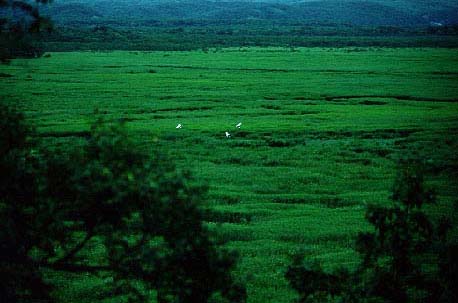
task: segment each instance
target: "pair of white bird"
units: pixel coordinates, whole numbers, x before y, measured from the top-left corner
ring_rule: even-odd
[[[226,138],[230,138],[231,136],[231,134],[230,133],[226,131],[225,134]],[[236,126],[236,128],[240,129],[242,124],[240,121]],[[182,128],[182,124],[181,123],[177,125],[176,128],[176,129],[180,129]]]
[[[230,133],[226,131],[225,133],[226,137],[226,138],[230,138],[231,137]],[[242,124],[240,121],[236,126],[236,128],[240,129]]]

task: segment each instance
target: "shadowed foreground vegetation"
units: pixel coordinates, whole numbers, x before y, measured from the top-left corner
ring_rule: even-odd
[[[86,286],[87,295],[70,296],[66,299],[75,300],[82,296],[89,300],[106,299],[122,302],[206,302],[212,298],[223,298],[230,302],[246,302],[245,287],[234,282],[231,272],[236,260],[235,254],[216,248],[206,227],[202,225],[202,209],[203,188],[195,184],[189,175],[178,171],[170,162],[158,155],[151,158],[137,151],[121,128],[107,128],[95,124],[83,146],[61,152],[49,149],[32,140],[33,134],[25,124],[21,115],[0,104],[0,302],[55,302],[55,293],[65,290],[60,281],[75,275],[92,279]]]
[[[421,162],[411,160],[403,162],[395,182],[392,197],[393,203],[391,207],[369,206],[366,212],[366,219],[373,227],[374,231],[361,233],[357,236],[356,249],[361,257],[361,262],[353,272],[343,268],[330,272],[323,269],[319,263],[312,263],[308,260],[304,262],[301,256],[297,257],[286,273],[286,277],[292,286],[300,295],[298,302],[400,302],[438,302],[449,303],[458,301],[458,263],[455,256],[458,251],[457,241],[451,238],[452,218],[449,214],[441,217],[434,223],[422,209],[427,204],[435,203],[434,190],[425,189]]]

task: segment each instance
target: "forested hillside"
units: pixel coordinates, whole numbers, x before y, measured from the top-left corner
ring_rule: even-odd
[[[116,21],[124,25],[143,24],[148,21],[157,20],[258,20],[291,21],[309,23],[329,23],[378,26],[382,25],[403,26],[427,26],[432,22],[447,25],[458,23],[458,1],[423,1],[401,0],[397,1],[375,0],[364,1],[360,0],[282,1],[245,1],[241,0],[233,1],[145,1],[128,1],[124,0],[112,1],[102,0],[98,1],[78,0],[70,1],[56,0],[47,13],[51,15],[57,23],[70,24],[81,24],[96,23],[104,21]]]
[[[54,32],[42,41],[42,48],[49,51],[90,50],[188,50],[229,47],[258,46],[275,46],[288,47],[311,46],[337,47],[348,46],[434,47],[458,47],[458,1],[414,1],[408,0],[390,1],[372,0],[368,1],[356,0],[278,1],[248,1],[244,0],[228,1],[176,1],[164,0],[142,1],[75,0],[71,1],[55,0],[52,5],[43,7],[42,13],[49,15],[55,24]]]
[[[214,48],[256,46],[303,47],[384,47],[458,47],[458,1],[435,0],[431,1],[393,0],[324,0],[288,1],[256,0],[198,1],[142,0],[138,1],[116,0],[55,0],[50,4],[40,8],[41,13],[53,20],[54,28],[51,35],[44,35],[38,45],[26,48],[33,50],[26,53],[35,54],[37,49],[45,51],[104,50],[190,50]],[[5,15],[5,10],[0,10],[0,14]]]

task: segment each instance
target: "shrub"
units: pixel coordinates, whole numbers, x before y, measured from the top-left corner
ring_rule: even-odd
[[[159,154],[149,157],[141,153],[129,139],[123,126],[106,127],[99,123],[94,125],[87,140],[82,147],[65,152],[40,148],[32,141],[33,131],[25,124],[22,115],[0,105],[0,297],[3,302],[53,302],[51,294],[54,285],[52,280],[46,280],[45,272],[54,271],[65,273],[105,274],[114,278],[105,291],[105,297],[122,296],[132,302],[149,301],[150,290],[157,290],[157,302],[207,302],[216,292],[230,302],[244,302],[246,296],[244,287],[232,279],[231,270],[235,265],[236,256],[232,253],[218,249],[212,241],[209,232],[202,223],[203,215],[200,205],[205,188],[197,184],[188,172],[180,172],[170,161]],[[102,245],[104,254],[93,259],[88,245],[92,240]]]
[[[299,302],[441,302],[457,302],[458,298],[457,286],[458,282],[457,260],[452,255],[458,251],[458,245],[449,241],[447,236],[450,226],[448,220],[442,218],[436,225],[422,210],[423,205],[435,202],[433,191],[425,189],[422,171],[417,162],[406,162],[402,167],[396,179],[392,194],[393,205],[389,207],[369,206],[365,217],[374,228],[373,232],[360,233],[355,243],[362,260],[356,271],[351,272],[344,270],[326,272],[318,265],[311,266],[301,258],[297,258],[288,268],[286,276],[290,284],[299,294]]]

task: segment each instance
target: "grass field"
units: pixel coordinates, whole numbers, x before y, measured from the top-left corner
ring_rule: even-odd
[[[352,266],[358,261],[352,249],[354,235],[368,227],[363,217],[367,203],[388,203],[398,159],[411,156],[423,159],[429,169],[428,182],[438,190],[440,203],[429,211],[433,214],[446,212],[457,197],[458,145],[458,55],[455,49],[329,49],[235,48],[204,52],[157,52],[51,53],[50,57],[33,60],[14,60],[9,66],[0,66],[0,96],[18,105],[49,145],[64,145],[78,140],[88,132],[90,123],[99,115],[110,121],[124,120],[139,146],[147,150],[158,148],[170,154],[182,168],[190,169],[198,179],[209,184],[208,202],[212,211],[208,218],[210,228],[217,230],[217,240],[226,247],[239,250],[241,257],[237,274],[247,282],[249,302],[290,302],[294,297],[283,276],[291,254],[300,251],[330,267],[341,265]],[[78,277],[61,283],[67,286],[59,295],[63,297],[80,292],[78,302],[94,302],[87,294],[91,284],[101,287],[100,281]],[[229,131],[233,137],[226,139],[224,131]],[[239,121],[243,123],[241,129],[234,128]],[[179,123],[183,124],[182,130],[174,127]]]

